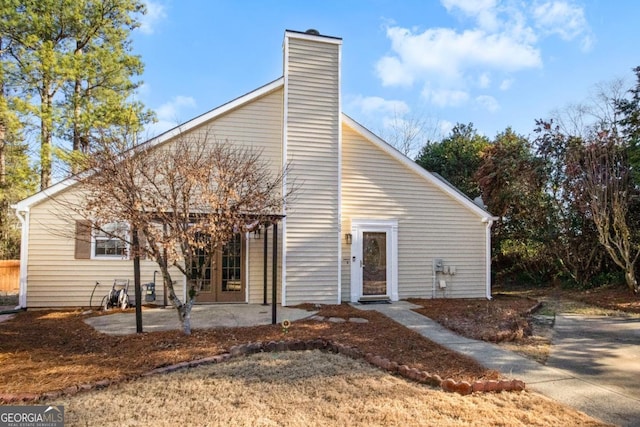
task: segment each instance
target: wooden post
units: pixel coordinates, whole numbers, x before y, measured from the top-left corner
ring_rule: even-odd
[[[268,230],[265,222],[263,249],[263,305],[268,305],[267,299],[268,289],[267,279],[268,275],[267,271],[268,253]]]
[[[278,235],[277,237],[278,229],[277,222],[273,222],[273,242],[272,265],[272,324],[277,324],[277,247]]]
[[[143,333],[141,306],[141,284],[140,261],[140,245],[137,227],[132,227],[133,246],[134,256],[133,263],[134,261],[134,278],[135,300],[136,333]]]

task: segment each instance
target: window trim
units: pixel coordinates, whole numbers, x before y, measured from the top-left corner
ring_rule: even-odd
[[[91,255],[90,259],[95,260],[116,260],[114,261],[129,260],[130,258],[130,245],[128,241],[130,230],[130,225],[125,221],[116,221],[109,223],[103,225],[106,226],[112,224],[123,224],[126,229],[126,233],[125,240],[119,239],[117,240],[123,241],[125,245],[125,255],[101,255],[96,254],[96,244],[98,240],[115,240],[118,238],[103,238],[97,236],[98,230],[94,227],[92,227],[91,232]]]

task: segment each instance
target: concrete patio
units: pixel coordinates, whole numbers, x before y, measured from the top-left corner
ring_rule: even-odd
[[[272,323],[272,307],[256,304],[214,304],[210,305],[195,305],[192,310],[191,317],[191,329],[197,329],[267,325]],[[83,321],[102,333],[113,335],[124,335],[136,333],[136,326],[135,313],[131,312],[89,317]],[[142,310],[142,316],[143,332],[151,332],[169,330],[182,330],[176,308],[170,307],[165,308],[146,308]],[[313,316],[316,312],[282,306],[277,305],[277,324],[285,320],[294,321]]]

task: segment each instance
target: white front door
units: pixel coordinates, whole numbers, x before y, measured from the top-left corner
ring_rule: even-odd
[[[351,302],[382,299],[398,300],[397,279],[397,220],[352,220],[352,227],[353,240],[351,258]]]

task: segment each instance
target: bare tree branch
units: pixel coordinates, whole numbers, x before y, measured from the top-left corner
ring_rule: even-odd
[[[602,130],[597,136],[596,141],[584,147],[582,160],[584,171],[582,184],[589,201],[588,211],[597,229],[600,242],[616,265],[625,270],[625,278],[627,285],[631,291],[638,293],[638,284],[635,274],[635,265],[640,253],[640,243],[632,231],[629,221],[629,209],[631,196],[634,190],[631,180],[630,169],[624,150],[617,141],[617,137]]]
[[[125,221],[142,236],[146,244],[140,248],[132,248],[132,255],[144,255],[157,263],[167,286],[171,303],[176,308],[185,333],[190,333],[190,312],[204,281],[205,271],[215,259],[215,253],[219,251],[238,233],[246,232],[258,223],[267,223],[280,218],[284,202],[296,189],[296,185],[287,185],[287,194],[282,194],[283,183],[290,165],[280,168],[264,160],[261,150],[216,139],[205,131],[180,135],[169,143],[153,147],[145,145],[131,146],[126,139],[104,134],[104,140],[86,158],[87,176],[80,181],[80,189],[84,195],[82,202],[73,206],[74,212],[90,220],[95,229],[105,230],[105,225],[118,221]],[[184,301],[180,300],[173,287],[172,266],[188,279],[189,292]],[[130,240],[132,236],[114,236]]]

